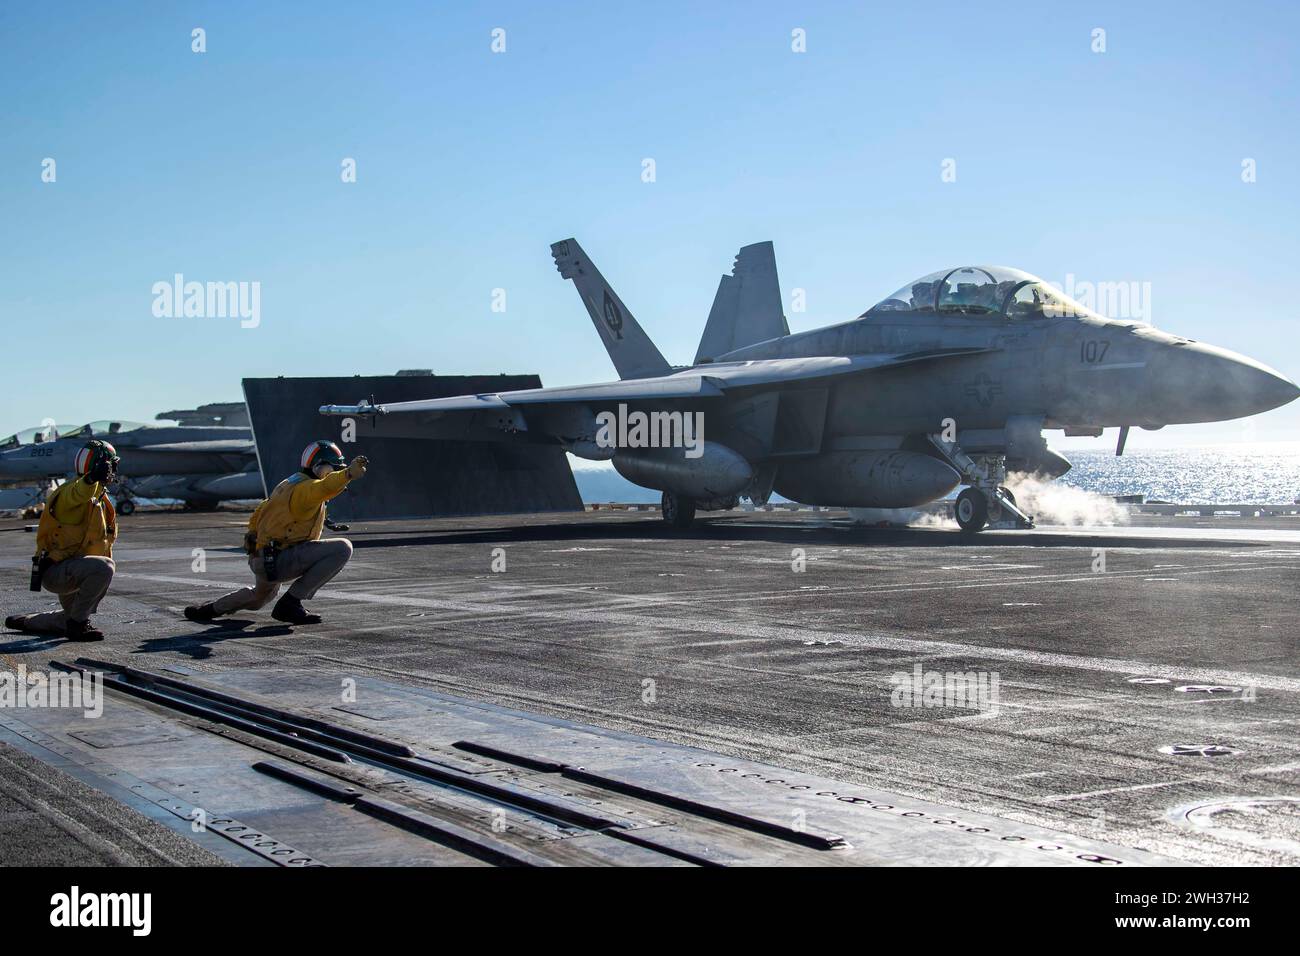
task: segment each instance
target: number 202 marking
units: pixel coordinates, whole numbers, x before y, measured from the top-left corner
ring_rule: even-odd
[[[1092,364],[1101,362],[1104,358],[1109,346],[1108,340],[1088,340],[1081,343],[1080,350],[1081,362]]]

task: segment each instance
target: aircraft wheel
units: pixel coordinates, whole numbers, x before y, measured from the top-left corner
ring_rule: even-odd
[[[131,515],[135,510],[134,502],[129,499],[123,499],[118,502],[115,510],[119,514],[126,516]]]
[[[983,529],[988,521],[988,503],[982,492],[975,488],[969,486],[960,493],[954,504],[954,516],[963,532],[974,533]]]
[[[675,529],[684,530],[692,526],[696,512],[696,505],[693,499],[667,492],[663,492],[661,500],[661,513],[663,520]]]

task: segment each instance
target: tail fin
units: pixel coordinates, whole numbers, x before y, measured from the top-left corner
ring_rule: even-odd
[[[630,379],[664,375],[671,372],[671,367],[576,241],[572,238],[552,244],[551,250],[561,277],[572,279],[621,379]]]
[[[696,365],[749,345],[790,333],[784,314],[772,242],[763,242],[743,247],[737,254],[732,274],[722,276],[695,359]]]

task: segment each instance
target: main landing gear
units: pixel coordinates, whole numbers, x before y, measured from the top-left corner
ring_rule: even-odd
[[[677,530],[686,530],[692,526],[698,511],[724,511],[734,509],[739,503],[736,495],[714,498],[697,499],[665,491],[661,498],[661,516],[668,525]]]
[[[696,503],[694,499],[664,491],[661,498],[661,516],[668,525],[679,530],[689,529],[693,524],[696,514]]]

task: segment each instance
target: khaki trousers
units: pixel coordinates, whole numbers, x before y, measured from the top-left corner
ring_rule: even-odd
[[[63,610],[40,613],[30,616],[23,627],[27,630],[63,635],[68,620],[85,622],[95,611],[108,590],[116,568],[111,558],[96,556],[64,559],[55,563],[46,570],[42,578],[42,588],[58,595]]]
[[[267,581],[261,554],[250,556],[249,564],[255,578],[254,586],[228,593],[213,602],[215,613],[223,615],[242,610],[259,610],[276,596],[282,584],[293,581],[287,593],[301,600],[311,599],[322,586],[338,574],[350,559],[353,549],[350,541],[341,537],[302,543],[283,550],[278,555],[276,565],[277,581]]]

